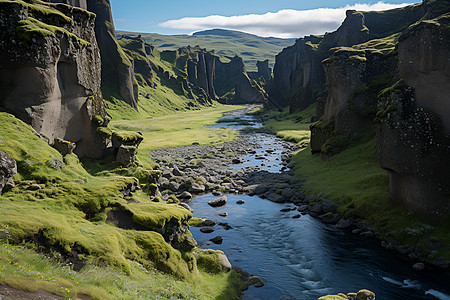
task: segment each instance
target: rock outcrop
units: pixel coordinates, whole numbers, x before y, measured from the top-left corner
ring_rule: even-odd
[[[319,36],[310,36],[298,39],[294,45],[285,49],[277,55],[274,70],[274,75],[267,88],[269,99],[267,105],[271,107],[284,107],[289,106],[291,112],[305,108],[314,102],[317,98],[326,94],[326,83],[325,72],[320,63],[329,56],[328,51],[334,47],[349,46],[365,42],[371,39],[388,36],[404,29],[409,25],[417,21],[426,14],[426,5],[416,5],[384,12],[367,12],[347,11],[346,18],[341,26],[334,32]]]
[[[381,28],[382,24],[377,24],[370,13],[362,13],[365,26],[373,28],[378,38],[348,47],[336,47],[331,49],[329,58],[323,61],[328,96],[318,101],[317,117],[319,121],[311,125],[311,147],[313,152],[320,152],[325,157],[335,154],[347,146],[350,140],[363,131],[368,132],[376,123],[376,137],[380,166],[389,171],[391,199],[405,205],[408,210],[430,221],[436,222],[450,214],[449,208],[450,178],[447,171],[450,166],[450,119],[449,100],[450,90],[449,39],[450,17],[448,1],[429,1],[399,10],[380,13],[385,22],[397,15],[399,19],[410,17],[411,27],[404,26],[396,33],[392,33],[392,28]],[[334,35],[344,39],[344,43],[349,42],[348,36],[338,31]],[[416,23],[417,17],[426,13],[425,20]],[[433,19],[426,18],[434,15],[439,15]],[[352,11],[351,16],[359,14]],[[360,23],[353,21],[354,26]]]
[[[14,182],[12,178],[17,172],[17,166],[16,162],[9,154],[5,152],[0,150],[0,196],[4,188],[8,188],[14,187]]]
[[[209,98],[216,100],[217,98],[214,85],[216,56],[212,53],[204,51],[195,51],[191,53],[190,58],[187,63],[187,73],[189,82],[195,85],[201,87],[205,91]]]
[[[268,83],[272,76],[272,70],[269,66],[269,60],[264,60],[266,61],[257,61],[257,67],[258,71],[256,72],[248,72],[247,75],[252,79],[257,80],[261,78],[262,78],[264,83]]]
[[[391,198],[395,201],[402,203],[412,212],[432,221],[436,221],[450,214],[450,175],[448,171],[450,167],[450,63],[449,59],[450,47],[448,36],[450,29],[450,13],[433,20],[420,22],[407,30],[400,38],[398,49],[399,55],[399,66],[400,76],[404,79],[389,89],[384,90],[380,95],[378,119],[377,134],[378,153],[381,166],[389,171]]]
[[[2,71],[0,75],[0,106],[31,125],[37,132],[46,136],[51,144],[55,138],[62,138],[77,144],[76,153],[80,156],[95,156],[92,151],[98,137],[97,132],[99,125],[93,120],[97,117],[103,120],[106,116],[100,88],[101,80],[101,67],[100,54],[95,37],[94,30],[95,15],[85,10],[63,4],[46,4],[25,3],[21,1],[0,2],[0,67]]]
[[[102,83],[102,90],[108,91],[108,93],[118,93],[124,101],[137,110],[138,94],[138,86],[135,80],[133,62],[129,57],[127,57],[117,42],[114,24],[111,11],[110,0],[87,0],[87,6],[88,10],[96,14],[95,27],[95,35],[100,49],[101,55],[102,71],[101,75]]]

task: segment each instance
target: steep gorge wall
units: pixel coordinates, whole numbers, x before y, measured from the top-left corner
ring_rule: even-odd
[[[336,31],[320,36],[310,36],[298,39],[294,45],[285,49],[277,55],[276,60],[273,79],[269,82],[267,89],[269,96],[268,107],[284,107],[289,106],[291,112],[299,109],[303,109],[315,102],[317,98],[325,96],[327,90],[325,72],[321,62],[329,56],[329,50],[334,47],[350,46],[366,42],[372,39],[389,35],[400,31],[418,20],[425,15],[426,9],[424,5],[416,5],[407,8],[397,9],[386,12],[367,12],[347,11],[346,18],[342,24]]]
[[[111,10],[111,5],[109,0],[87,0],[87,6],[88,10],[96,14],[95,29],[95,35],[101,52],[102,70],[102,89],[112,94],[118,93],[124,101],[137,110],[138,94],[138,86],[135,80],[133,62],[124,54],[117,41]]]
[[[410,28],[400,36],[398,49],[398,58],[399,74],[403,79],[392,88],[385,91],[380,95],[377,134],[378,154],[381,166],[389,171],[391,198],[403,204],[416,214],[431,220],[437,220],[450,215],[450,147],[450,44],[449,40],[450,32],[450,12],[445,15],[430,21],[424,21]]]
[[[340,151],[358,134],[376,123],[379,164],[390,173],[390,181],[391,199],[404,204],[412,212],[428,220],[436,221],[449,215],[450,195],[449,176],[447,171],[450,166],[449,106],[450,85],[449,48],[449,2],[436,0],[426,2],[404,11],[425,12],[428,17],[436,11],[436,7],[448,7],[442,16],[430,20],[426,19],[412,25],[402,32],[349,47],[339,47],[331,49],[331,56],[323,61],[328,92],[317,117],[321,119],[311,126],[311,147],[313,152],[320,152],[326,157]],[[420,14],[413,14],[415,18]]]
[[[55,138],[62,138],[77,144],[76,153],[80,156],[96,157],[102,150],[101,138],[97,135],[98,122],[93,121],[97,115],[103,120],[106,114],[102,99],[100,74],[101,70],[100,54],[95,37],[94,30],[95,15],[81,9],[62,4],[50,4],[48,5],[14,1],[0,3],[0,67],[2,71],[0,75],[0,106],[31,125],[39,133],[44,134],[52,143]]]

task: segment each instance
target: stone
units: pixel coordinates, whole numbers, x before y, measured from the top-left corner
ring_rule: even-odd
[[[322,206],[321,202],[316,202],[312,204],[310,204],[309,210],[313,213],[320,215],[323,213]]]
[[[241,159],[237,158],[236,158],[232,160],[232,164],[241,164],[242,163]]]
[[[223,194],[219,191],[214,191],[211,193],[215,196],[219,196]]]
[[[331,212],[332,213],[336,213],[337,209],[339,205],[335,202],[331,200],[326,199],[322,199],[321,202],[322,209],[323,213],[327,213]]]
[[[289,206],[288,208],[284,208],[279,211],[281,212],[290,212],[291,210],[291,209]]]
[[[338,222],[340,218],[339,214],[334,214],[330,212],[320,217],[322,222],[326,224],[334,224],[338,223]]]
[[[241,205],[245,203],[245,201],[243,200],[239,200],[235,202],[237,203],[235,204],[237,204]]]
[[[185,176],[185,173],[179,170],[177,166],[174,166],[173,170],[172,171],[173,175],[176,176],[182,177]]]
[[[226,196],[222,196],[208,202],[208,206],[209,205],[213,207],[217,207],[224,206],[227,202],[227,198]]]
[[[212,220],[207,219],[203,221],[202,224],[204,226],[211,227],[217,224]]]
[[[185,203],[184,204],[183,202],[179,204],[180,206],[191,212],[193,212],[193,208],[192,210],[189,205]]]
[[[136,156],[137,148],[133,146],[121,146],[118,150],[116,161],[123,166],[128,166],[132,164],[136,161]]]
[[[232,268],[231,264],[228,259],[226,255],[221,253],[218,254],[219,261],[222,267],[226,270],[231,270]]]
[[[226,212],[221,213],[217,214],[222,217],[227,217],[228,215],[228,213]]]
[[[249,279],[248,284],[254,287],[263,287],[265,285],[265,281],[261,278],[257,276],[251,276]]]
[[[73,153],[76,147],[76,144],[69,141],[64,140],[60,138],[56,138],[53,143],[52,146],[54,148],[59,152],[60,152],[62,156],[64,156]]]
[[[184,191],[184,192],[177,196],[177,198],[183,201],[190,201],[192,198],[192,194],[186,191]]]
[[[365,232],[361,232],[360,235],[364,237],[368,237],[369,238],[374,236],[374,233],[371,231],[363,231]]]
[[[210,233],[214,232],[214,229],[211,227],[206,227],[202,228],[199,230],[203,233]]]
[[[308,205],[302,205],[297,208],[297,209],[299,212],[303,212],[307,210],[308,210]]]
[[[270,193],[265,197],[269,200],[273,202],[279,203],[283,203],[285,202],[285,198],[282,196],[275,193]]]
[[[12,180],[13,174],[14,176],[17,172],[17,166],[16,162],[9,154],[5,152],[0,150],[0,194],[1,194],[4,188],[10,188],[14,186],[14,181]]]
[[[41,188],[41,186],[39,184],[35,183],[31,184],[27,187],[27,190],[36,191],[36,190],[40,190]]]
[[[415,263],[412,267],[413,269],[417,271],[421,271],[425,269],[425,264],[423,263]]]
[[[215,244],[222,244],[223,240],[224,239],[220,236],[217,236],[209,240]]]
[[[336,225],[336,228],[343,229],[347,229],[351,227],[352,223],[349,221],[345,219],[340,219]]]
[[[294,191],[290,188],[285,188],[284,190],[283,188],[281,195],[286,198],[290,198],[294,196]]]
[[[196,193],[196,194],[200,193],[204,193],[205,191],[205,186],[201,184],[195,183],[196,182],[192,183],[191,188],[192,193]]]
[[[218,222],[218,225],[223,226],[225,230],[233,229],[232,228],[229,224],[224,222],[220,222],[219,224]]]
[[[176,192],[180,190],[180,186],[181,186],[180,184],[174,181],[170,181],[168,185],[168,189],[173,192]]]
[[[299,214],[297,214],[291,217],[294,219],[296,219],[301,217],[301,215]]]
[[[364,289],[357,292],[356,300],[375,300],[375,295],[373,292]]]

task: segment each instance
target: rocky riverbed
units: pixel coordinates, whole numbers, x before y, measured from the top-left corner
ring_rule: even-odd
[[[319,231],[333,231],[333,236],[327,236],[327,240],[342,239],[342,234],[356,245],[347,245],[354,248],[361,243],[366,245],[358,250],[362,256],[368,255],[375,265],[366,266],[367,257],[354,261],[362,267],[373,270],[371,282],[377,282],[375,286],[364,282],[359,288],[370,288],[377,293],[377,286],[401,282],[411,268],[405,265],[392,267],[396,262],[379,269],[379,264],[386,259],[396,261],[393,255],[379,259],[380,254],[368,253],[365,247],[375,247],[368,252],[384,251],[374,243],[379,234],[366,224],[344,219],[337,212],[338,204],[330,200],[303,194],[303,181],[294,177],[293,171],[289,169],[290,156],[300,148],[296,145],[282,140],[261,131],[244,130],[236,140],[218,145],[193,145],[182,147],[159,149],[151,152],[151,157],[158,162],[161,175],[157,183],[158,189],[154,195],[168,201],[175,196],[182,201],[181,205],[188,210],[195,208],[194,216],[212,218],[198,228],[191,228],[192,233],[201,245],[224,251],[231,256],[230,262],[266,279],[255,282],[255,286],[263,286],[267,278],[269,286],[268,290],[255,293],[256,297],[272,292],[270,299],[277,299],[282,295],[292,295],[292,288],[280,288],[284,282],[296,281],[294,289],[309,290],[304,296],[323,295],[331,292],[323,286],[338,288],[339,282],[327,282],[329,276],[339,277],[343,274],[321,274],[323,266],[315,266],[310,270],[309,262],[320,260],[323,255],[342,257],[349,253],[346,245],[340,247],[333,253],[328,253],[329,249],[318,248],[314,251],[305,247],[321,241],[313,240],[325,233]],[[273,260],[281,258],[286,267],[293,265],[301,265],[300,273],[293,275],[283,274],[281,282],[270,278],[266,271],[279,268],[281,266],[269,265],[259,269],[241,261],[241,257],[248,249],[250,257],[259,256],[262,264],[271,256],[270,251],[278,251],[278,255]],[[398,252],[414,266],[414,270],[431,269],[420,260],[416,247],[404,248],[395,240],[381,242],[384,247]],[[244,128],[253,122],[252,127],[260,127],[257,122],[239,113],[227,117],[234,120],[229,124],[225,122],[219,125],[240,129]],[[244,245],[249,234],[256,239],[251,245]],[[286,246],[282,248],[270,241],[269,236]],[[238,217],[244,210],[247,215],[246,220],[241,221]],[[395,295],[395,293],[383,291],[380,296]],[[436,265],[445,267],[445,262],[433,262]],[[414,293],[423,295],[425,291],[417,289]],[[355,239],[347,235],[354,236],[358,235],[364,237]],[[290,241],[297,233],[302,235]],[[271,205],[263,199],[269,200],[276,205]],[[228,202],[222,201],[221,197],[228,198]],[[348,288],[344,282],[340,288]],[[235,243],[230,246],[230,238]],[[414,288],[407,283],[405,287]],[[310,257],[304,262],[305,256]],[[258,248],[251,248],[258,244]],[[248,277],[250,273],[243,273]],[[357,273],[361,270],[353,270]],[[355,282],[361,281],[355,278]]]

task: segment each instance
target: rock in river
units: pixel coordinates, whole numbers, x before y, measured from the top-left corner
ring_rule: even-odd
[[[214,229],[211,227],[206,227],[202,228],[199,230],[203,233],[210,233],[214,232]]]
[[[215,244],[222,244],[223,240],[224,239],[220,236],[217,236],[209,240]]]
[[[215,199],[208,202],[209,205],[213,207],[219,207],[225,205],[227,202],[227,198],[226,196],[222,196],[220,197],[219,197]]]

